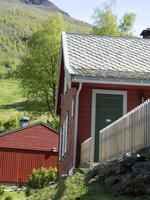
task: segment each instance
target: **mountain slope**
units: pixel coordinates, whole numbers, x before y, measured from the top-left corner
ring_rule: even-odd
[[[26,43],[31,34],[39,27],[41,26],[51,13],[56,12],[63,14],[64,18],[66,22],[69,26],[68,30],[71,32],[84,32],[89,33],[91,29],[91,25],[88,24],[81,21],[76,20],[70,17],[67,13],[63,11],[52,3],[45,0],[0,0],[0,57],[0,78],[7,76],[11,77],[16,66],[20,61],[21,56],[25,53]]]

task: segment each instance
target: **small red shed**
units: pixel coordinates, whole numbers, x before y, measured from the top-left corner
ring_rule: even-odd
[[[57,167],[58,155],[58,135],[57,131],[52,129],[44,123],[39,122],[10,132],[6,134],[0,136],[0,183],[27,183],[29,175],[31,175],[33,169],[41,167],[47,167],[45,168],[53,167]]]

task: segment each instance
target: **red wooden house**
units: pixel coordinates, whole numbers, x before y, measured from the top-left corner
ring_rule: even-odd
[[[64,174],[71,173],[73,169],[79,166],[80,162],[80,158],[81,144],[91,137],[94,139],[93,158],[93,162],[98,162],[98,150],[99,130],[100,130],[114,121],[140,104],[146,99],[150,97],[150,40],[141,38],[112,37],[77,34],[70,34],[62,33],[62,49],[58,90],[56,109],[56,113],[60,116],[61,121],[60,136],[59,167],[60,175]],[[150,34],[147,32],[146,36]]]
[[[32,174],[32,170],[41,167],[47,167],[45,168],[53,167],[57,167],[58,159],[58,133],[54,130],[49,127],[44,123],[40,122],[40,123],[33,124],[10,132],[6,134],[0,136],[0,183],[26,183],[28,180],[28,176]]]

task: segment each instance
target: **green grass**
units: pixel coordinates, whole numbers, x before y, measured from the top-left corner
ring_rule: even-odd
[[[83,200],[100,200],[98,199],[103,200],[134,200],[135,198],[128,197],[122,196],[117,196],[112,193],[110,189],[111,188],[107,188],[101,185],[102,184],[95,183],[90,184],[87,188],[87,192],[83,198]]]
[[[17,81],[9,80],[0,80],[0,118],[6,118],[11,116],[12,114],[13,116],[23,111],[24,107],[23,104],[26,100],[23,96],[21,90]],[[20,107],[22,102],[22,111]]]
[[[4,192],[3,197],[2,196],[1,200],[6,200],[4,199],[8,196],[12,197],[12,200],[25,200],[26,199],[25,194],[23,191],[15,191],[17,192],[14,191],[12,192]]]
[[[105,187],[99,183],[97,182],[95,182],[88,184],[87,183],[86,175],[78,173],[76,173],[76,174],[64,180],[59,182],[57,188],[47,187],[41,190],[36,191],[31,193],[32,195],[32,197],[30,197],[30,200],[45,200],[49,199],[58,200],[74,200],[78,199],[83,200],[148,200],[148,198],[144,197],[145,198],[138,197],[140,198],[134,197],[124,196],[120,196],[113,194],[110,188]]]
[[[24,97],[23,96],[21,88],[20,89],[19,84],[17,81],[8,79],[4,79],[6,80],[0,80],[0,121],[5,122],[11,119],[15,119],[19,120],[20,117],[24,115],[25,111],[30,117],[30,123],[35,123],[33,122],[41,121],[46,122],[48,118],[49,118],[45,109],[44,105],[40,103],[35,105],[33,102],[29,101]],[[37,114],[37,107],[40,107],[42,111]]]

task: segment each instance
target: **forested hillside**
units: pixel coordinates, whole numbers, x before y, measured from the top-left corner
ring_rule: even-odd
[[[26,50],[26,44],[30,36],[37,28],[41,26],[51,13],[56,12],[63,14],[65,20],[68,27],[68,31],[75,32],[84,32],[88,33],[91,29],[91,26],[83,22],[76,20],[72,18],[66,13],[60,9],[56,7],[53,3],[44,0],[44,3],[40,5],[36,3],[38,1],[4,0],[0,0],[0,57],[0,78],[8,77],[9,78],[13,76],[16,66],[20,61],[20,59]],[[37,4],[30,3],[34,2]]]

